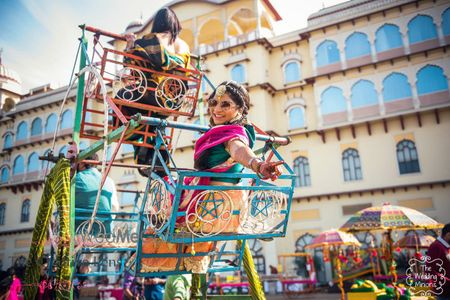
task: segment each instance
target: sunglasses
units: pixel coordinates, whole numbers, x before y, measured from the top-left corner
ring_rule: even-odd
[[[233,102],[229,101],[222,101],[220,102],[215,99],[211,99],[213,100],[209,100],[208,103],[209,108],[214,108],[218,105],[223,110],[228,110],[232,108],[232,107],[236,107],[236,106]]]

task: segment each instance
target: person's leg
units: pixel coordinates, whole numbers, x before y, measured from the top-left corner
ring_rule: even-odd
[[[137,158],[138,165],[139,164],[151,165],[155,151],[155,148],[139,147],[137,154],[136,152]],[[167,175],[164,170],[163,168],[163,164],[158,157],[157,159],[156,157],[155,168],[155,172],[158,176],[163,177]],[[167,150],[160,150],[161,155],[166,165],[168,165],[169,161],[169,154]],[[149,171],[141,169],[138,170],[142,176],[147,177],[149,176]]]

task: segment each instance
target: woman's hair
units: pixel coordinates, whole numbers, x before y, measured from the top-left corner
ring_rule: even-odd
[[[248,115],[248,111],[250,107],[250,97],[248,94],[247,90],[241,85],[235,81],[231,80],[229,81],[225,81],[218,85],[214,92],[209,96],[208,100],[209,100],[213,99],[216,95],[217,89],[221,86],[225,86],[226,90],[225,92],[229,95],[231,99],[238,107],[243,109],[241,113],[245,116]]]
[[[180,23],[174,11],[168,7],[164,7],[157,12],[154,18],[151,33],[157,33],[170,32],[171,36],[170,43],[174,43],[182,28]]]
[[[441,236],[444,237],[445,237],[446,234],[450,232],[450,223],[446,224],[443,228],[441,232]]]
[[[234,81],[224,81],[215,89],[213,93],[209,96],[208,101],[213,99],[215,96],[218,88],[225,85],[226,90],[225,92],[229,95],[232,100],[237,106],[237,107],[242,109],[242,118],[236,122],[232,122],[242,124],[247,123],[246,117],[248,113],[250,106],[250,98],[247,90],[243,86],[238,83]],[[214,125],[212,121],[211,119],[211,124]]]

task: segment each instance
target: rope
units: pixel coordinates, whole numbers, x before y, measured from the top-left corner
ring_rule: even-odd
[[[106,99],[107,95],[106,91],[106,87],[100,74],[96,71],[94,67],[88,66],[81,71],[79,76],[85,72],[88,71],[92,72],[98,80],[101,87],[101,94],[103,95],[104,113],[104,126],[103,135],[104,139],[101,169],[102,178],[96,197],[95,203],[86,234],[87,236],[91,232],[92,228],[97,212],[103,186],[106,180],[106,178],[109,172],[109,169],[105,172],[107,160],[107,153],[108,141],[106,138],[108,134],[108,103]],[[122,140],[124,135],[127,130],[125,129],[122,133]]]
[[[250,290],[251,294],[251,298],[254,300],[266,300],[263,287],[260,281],[259,276],[256,270],[250,249],[248,243],[241,241],[243,240],[238,240],[237,243],[239,247],[242,247],[245,243],[244,248],[243,263],[245,272],[246,272],[249,283]]]
[[[72,88],[74,83],[73,81],[73,77],[75,73],[75,70],[78,59],[78,57],[81,47],[82,42],[80,41],[77,51],[72,69],[71,75],[69,81],[69,86],[67,90],[59,111],[57,125],[54,134],[52,142],[51,150],[53,153],[55,146],[57,133],[58,133],[60,129],[59,127],[60,125],[62,112],[67,99],[69,93]],[[48,163],[45,170],[44,175],[44,177],[47,173],[50,163]]]

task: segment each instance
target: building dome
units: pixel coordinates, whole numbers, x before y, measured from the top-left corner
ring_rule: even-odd
[[[142,27],[143,23],[141,19],[137,19],[139,20],[135,20],[129,23],[125,30],[127,32],[133,32],[137,29]]]
[[[7,90],[9,91],[17,94],[21,94],[22,90],[21,84],[21,80],[17,72],[7,68],[2,63],[1,56],[0,59],[0,89]]]

